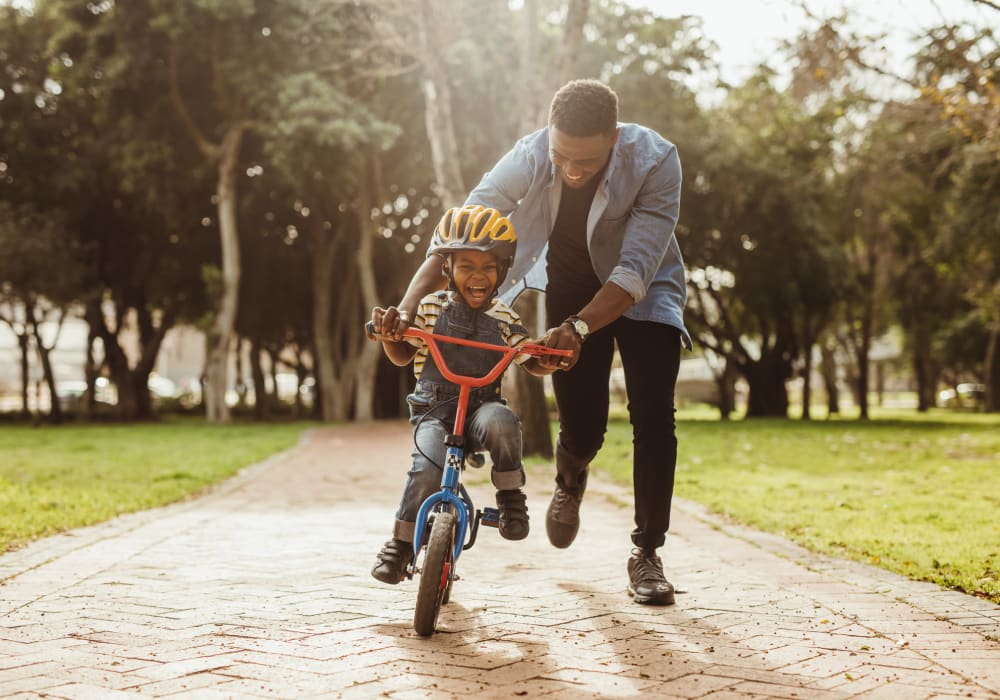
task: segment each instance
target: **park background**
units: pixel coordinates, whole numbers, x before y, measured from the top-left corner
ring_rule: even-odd
[[[681,466],[702,465],[702,475],[678,482],[715,508],[854,557],[899,561],[897,569],[996,597],[1000,536],[995,516],[1000,392],[1000,108],[997,81],[999,7],[990,0],[885,4],[888,16],[849,2],[716,3],[704,18],[671,2],[442,0],[0,1],[0,383],[5,497],[26,520],[45,503],[41,525],[4,525],[8,543],[180,497],[281,446],[303,427],[290,418],[329,422],[401,417],[412,376],[388,363],[361,332],[372,307],[398,301],[443,209],[456,204],[519,136],[542,126],[551,91],[573,76],[605,79],[621,96],[621,119],[649,125],[678,145],[685,174],[677,236],[688,268],[688,324],[697,345],[681,372]],[[550,409],[543,385],[519,375],[509,390],[524,421],[527,452],[544,457],[551,453]],[[779,503],[856,516],[864,544],[796,522],[764,523]],[[900,514],[897,535],[923,548],[919,554],[883,553],[886,501],[952,540],[938,542]],[[763,488],[757,515],[715,500],[742,475]],[[628,464],[627,424],[614,424],[601,460],[612,473]],[[135,493],[97,506],[85,488],[106,492],[135,477]],[[752,40],[752,53],[731,57],[734,27]],[[518,308],[538,331],[537,297],[525,294]],[[803,486],[807,469],[848,481]],[[788,25],[744,20],[748,4]],[[78,480],[46,501],[41,482]],[[771,487],[761,475],[778,462],[788,471]],[[969,571],[954,572],[957,542]],[[172,445],[190,446],[184,470]],[[201,453],[232,457],[208,468]],[[861,489],[864,503],[835,495]],[[236,422],[236,433],[204,431]]]

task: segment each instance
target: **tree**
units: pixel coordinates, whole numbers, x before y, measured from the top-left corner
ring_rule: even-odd
[[[371,213],[384,197],[379,153],[391,145],[399,129],[386,122],[362,103],[373,98],[358,92],[370,89],[365,85],[356,85],[345,79],[338,85],[305,73],[295,80],[289,80],[277,98],[284,104],[284,117],[280,127],[283,139],[270,141],[266,152],[287,183],[300,193],[299,226],[306,234],[312,253],[312,333],[315,349],[323,420],[345,420],[353,414],[370,419],[373,404],[370,395],[354,404],[354,396],[368,392],[373,384],[378,348],[366,340],[361,328],[366,313],[378,302],[373,259],[375,229]],[[322,104],[328,119],[317,119],[317,104]],[[330,172],[327,163],[341,163],[344,168]]]
[[[78,288],[80,268],[72,250],[61,244],[64,237],[59,220],[52,216],[42,216],[29,205],[22,205],[16,209],[0,201],[0,297],[6,310],[0,317],[16,335],[21,349],[22,411],[27,414],[28,353],[29,343],[34,346],[41,364],[49,398],[51,423],[60,423],[63,419],[54,371],[49,357]],[[55,321],[55,333],[46,339],[42,326],[49,321]]]
[[[52,183],[38,188],[33,196],[57,194],[64,214],[64,240],[54,244],[50,254],[77,246],[81,271],[74,297],[85,307],[92,338],[101,340],[105,362],[118,391],[118,415],[126,421],[153,417],[148,381],[165,334],[177,320],[191,320],[201,313],[205,300],[200,279],[200,266],[212,256],[199,232],[203,211],[198,193],[203,184],[202,171],[172,145],[180,140],[175,121],[168,119],[162,37],[154,33],[143,43],[134,38],[144,35],[149,18],[141,6],[91,5],[84,9],[68,0],[48,0],[38,5],[36,18],[52,26],[47,43],[47,84],[55,86],[47,107],[60,129],[50,137],[63,151],[61,157],[74,165],[63,177],[69,181],[52,193]],[[124,348],[122,335],[132,317],[139,340],[135,354]],[[42,199],[37,206],[52,209],[55,203]],[[96,373],[88,370],[88,381],[92,382]]]
[[[921,101],[931,105],[930,114],[948,125],[951,133],[959,139],[954,156],[958,162],[951,173],[950,190],[943,204],[941,226],[944,240],[939,248],[942,258],[947,261],[948,276],[960,281],[965,288],[964,297],[975,309],[980,322],[986,330],[987,340],[983,349],[982,375],[986,388],[986,410],[1000,412],[1000,223],[997,190],[1000,183],[1000,91],[997,87],[997,65],[1000,60],[1000,46],[991,30],[944,25],[929,31],[925,47],[918,53],[917,77],[922,87]]]
[[[764,69],[733,92],[714,116],[714,139],[706,151],[705,167],[691,187],[698,193],[697,211],[689,221],[684,249],[691,272],[689,316],[692,330],[701,344],[734,364],[750,385],[747,416],[786,416],[788,402],[785,382],[790,376],[794,358],[811,349],[836,298],[835,273],[841,263],[824,216],[831,192],[827,181],[836,126],[841,114],[834,101],[810,106],[774,88],[772,76]]]

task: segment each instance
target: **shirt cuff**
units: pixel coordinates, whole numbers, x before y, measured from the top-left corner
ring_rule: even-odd
[[[615,284],[632,296],[634,303],[640,302],[646,295],[646,287],[641,277],[635,272],[622,266],[616,266],[613,270],[607,281]]]

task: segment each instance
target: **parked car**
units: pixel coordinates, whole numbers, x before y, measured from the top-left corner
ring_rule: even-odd
[[[960,383],[954,388],[943,390],[938,394],[938,405],[942,407],[952,408],[963,407],[981,407],[985,402],[986,388],[984,384],[972,383]]]

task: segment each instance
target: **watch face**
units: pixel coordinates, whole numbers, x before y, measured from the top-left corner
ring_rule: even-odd
[[[589,327],[583,319],[578,319],[573,322],[573,326],[575,330],[581,337],[581,338],[585,338],[589,333]]]

